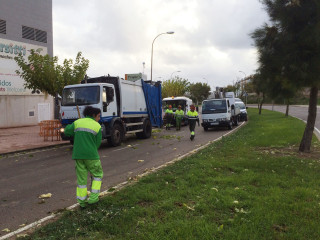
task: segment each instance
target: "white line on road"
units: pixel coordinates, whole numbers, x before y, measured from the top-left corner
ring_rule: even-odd
[[[220,140],[224,137],[231,134],[232,133],[240,127],[246,123],[244,122],[243,121],[239,127],[232,130],[218,138],[212,141],[209,141],[208,143],[197,148],[166,163],[158,167],[154,168],[149,171],[137,176],[141,177],[145,176],[158,170],[174,163],[188,156],[190,156],[194,154],[213,143]],[[0,240],[4,240],[8,238],[13,236],[37,226],[42,223],[55,217],[61,214],[61,213],[54,214],[53,212],[53,214],[37,221],[17,230],[1,237],[0,236]],[[136,182],[130,182],[126,181],[119,184],[114,187],[110,187],[115,190],[113,191],[105,190],[98,195],[103,196],[114,193],[116,191],[118,191],[127,186]],[[78,202],[66,208],[67,210],[71,210],[79,206]],[[117,151],[129,148],[128,146],[123,148],[115,150],[113,151]],[[139,145],[140,144],[136,144],[135,146]]]

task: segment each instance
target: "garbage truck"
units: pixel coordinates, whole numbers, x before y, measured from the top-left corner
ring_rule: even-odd
[[[226,127],[231,130],[233,126],[237,126],[239,121],[240,113],[240,109],[239,105],[235,104],[235,98],[233,92],[226,92],[224,98],[216,99],[207,99],[202,102],[202,122],[201,124],[205,132],[210,128],[222,127]]]
[[[152,127],[160,127],[163,125],[162,118],[161,83],[157,82],[153,83],[142,80],[132,81],[124,80],[117,77],[113,77],[108,75],[84,80],[79,84],[65,86],[63,90],[60,110],[60,114],[62,126],[61,130],[61,136],[63,140],[70,140],[71,144],[74,140],[64,134],[64,127],[78,119],[83,117],[83,111],[86,106],[92,106],[101,110],[101,118],[99,122],[102,128],[102,139],[107,139],[110,146],[116,146],[120,145],[126,134],[133,133],[139,138],[150,138],[152,131]]]

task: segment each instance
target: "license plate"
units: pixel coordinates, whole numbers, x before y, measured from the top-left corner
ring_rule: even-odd
[[[215,122],[214,123],[210,123],[210,125],[218,125],[220,123]]]

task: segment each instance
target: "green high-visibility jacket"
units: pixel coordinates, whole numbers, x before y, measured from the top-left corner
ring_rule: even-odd
[[[172,114],[173,114],[173,110],[167,109],[165,113]]]
[[[102,137],[101,126],[95,119],[90,117],[85,117],[87,118],[82,118],[77,120],[71,124],[67,125],[64,132],[66,136],[74,136],[74,144],[73,148],[72,159],[79,160],[81,159],[86,160],[96,160],[100,159],[98,152],[98,149],[101,143]]]
[[[184,111],[182,110],[176,110],[175,115],[177,117],[178,117],[182,118],[184,115]]]

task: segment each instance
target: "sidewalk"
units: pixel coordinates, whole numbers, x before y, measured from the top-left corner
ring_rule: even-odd
[[[5,128],[0,128],[0,154],[12,153],[14,152],[27,150],[51,146],[64,144],[68,144],[68,141],[58,141],[54,138],[52,142],[50,136],[48,141],[44,141],[44,137],[39,135],[40,130],[40,126],[26,126],[28,127]]]

